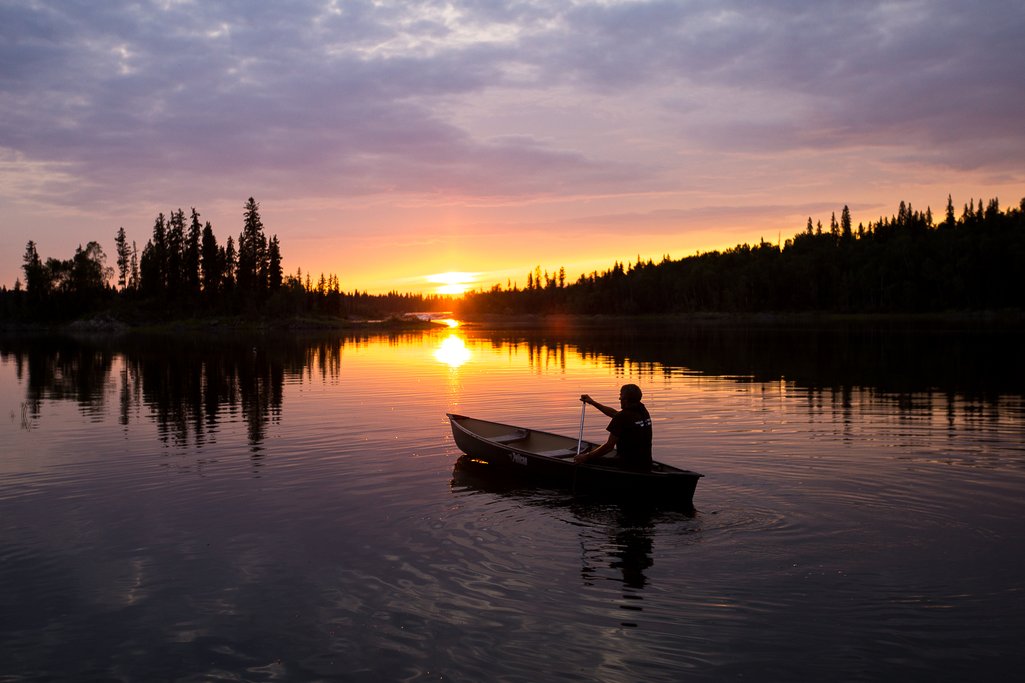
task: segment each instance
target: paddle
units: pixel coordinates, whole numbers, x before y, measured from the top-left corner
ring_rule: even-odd
[[[576,454],[579,455],[581,453],[584,424],[586,409],[586,403],[581,397],[581,415],[577,449]],[[576,495],[577,476],[578,468],[574,467],[573,471],[572,490],[573,495]],[[577,465],[575,461],[573,465]]]
[[[586,408],[586,403],[581,399],[582,406],[581,413],[579,433],[578,438],[578,442],[576,454],[577,455],[581,454],[583,432],[584,428],[584,424]]]

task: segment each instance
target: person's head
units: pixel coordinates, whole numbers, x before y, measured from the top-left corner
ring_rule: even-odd
[[[619,397],[622,404],[626,405],[640,403],[642,398],[642,392],[639,386],[635,384],[626,384],[621,387]]]

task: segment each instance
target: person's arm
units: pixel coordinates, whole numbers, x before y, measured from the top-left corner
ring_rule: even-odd
[[[581,464],[600,457],[610,452],[615,448],[617,440],[616,435],[610,433],[607,441],[602,445],[590,450],[582,452],[574,457],[574,463]]]
[[[580,400],[597,408],[601,412],[610,418],[615,417],[618,412],[617,410],[599,403],[593,399],[587,394],[581,396]]]

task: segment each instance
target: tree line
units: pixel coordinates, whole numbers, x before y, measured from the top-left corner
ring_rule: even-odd
[[[19,278],[13,290],[0,289],[0,313],[5,319],[44,322],[67,320],[102,311],[124,318],[144,320],[199,315],[295,316],[307,315],[376,317],[445,307],[445,298],[393,292],[376,296],[360,291],[343,292],[336,274],[321,274],[317,280],[299,270],[292,276],[283,272],[281,245],[277,235],[266,235],[258,203],[251,196],[243,207],[243,225],[237,239],[230,236],[220,245],[209,221],[203,222],[195,207],[188,218],[181,209],[156,216],[151,236],[140,251],[135,241],[130,242],[122,226],[114,236],[116,268],[108,266],[106,254],[99,243],[91,240],[84,249],[80,245],[71,259],[42,258],[34,241],[28,241],[23,259],[24,286]]]
[[[468,293],[456,308],[461,315],[553,313],[633,315],[714,312],[737,313],[784,312],[900,313],[1018,309],[1025,307],[1025,200],[1004,212],[997,199],[969,201],[958,216],[949,195],[945,215],[938,223],[929,208],[923,212],[902,201],[897,214],[853,227],[849,208],[844,205],[839,219],[833,213],[828,228],[809,219],[804,230],[781,244],[765,242],[698,254],[676,260],[665,257],[659,262],[638,259],[634,264],[615,263],[609,270],[582,275],[574,283],[566,284],[563,269],[555,276],[536,268],[528,274],[526,288],[514,284]]]
[[[115,237],[115,269],[107,266],[104,251],[96,241],[78,248],[71,259],[42,258],[32,240],[26,247],[23,266],[25,283],[0,289],[0,314],[7,320],[58,321],[107,310],[128,321],[202,315],[380,317],[407,312],[455,309],[461,315],[562,313],[628,315],[721,312],[733,313],[796,312],[895,313],[1020,309],[1025,307],[1025,203],[1003,211],[997,199],[968,201],[958,216],[949,195],[945,213],[938,223],[929,207],[923,212],[902,201],[896,214],[853,227],[849,207],[832,216],[828,228],[808,217],[806,228],[781,244],[763,241],[682,258],[616,263],[608,270],[583,275],[568,283],[564,267],[550,273],[539,266],[527,273],[526,288],[512,282],[465,294],[462,299],[393,292],[383,295],[342,291],[337,275],[284,274],[278,236],[267,237],[256,200],[245,202],[241,232],[220,245],[211,227],[194,208],[187,220],[182,210],[156,216],[151,237],[140,252],[121,227]]]

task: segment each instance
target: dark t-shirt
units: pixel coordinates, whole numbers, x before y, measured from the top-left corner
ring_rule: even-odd
[[[632,469],[650,469],[652,460],[652,424],[650,416],[646,408],[641,402],[623,409],[610,422],[606,430],[617,437],[616,447],[617,457],[621,460],[623,465]]]

